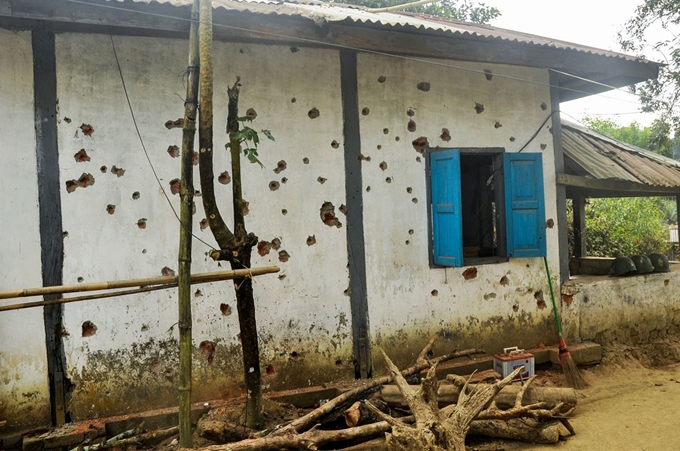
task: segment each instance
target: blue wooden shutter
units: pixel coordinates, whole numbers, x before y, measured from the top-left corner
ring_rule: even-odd
[[[505,178],[505,193],[507,236],[507,256],[512,257],[537,257],[546,255],[546,242],[543,175],[542,168],[542,155],[538,153],[523,153],[517,154],[505,153],[503,162]]]
[[[460,155],[458,150],[448,150],[430,153],[431,185],[434,264],[446,266],[462,266],[463,262],[461,203]]]

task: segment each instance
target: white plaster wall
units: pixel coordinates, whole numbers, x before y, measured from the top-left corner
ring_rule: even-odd
[[[278,237],[291,259],[283,264],[274,250],[262,258],[254,252],[252,266],[281,265],[281,274],[256,278],[254,286],[263,365],[273,364],[277,375],[265,381],[275,387],[286,374],[312,382],[331,375],[314,374],[307,379],[296,365],[341,361],[337,374],[347,371],[351,350],[350,300],[342,293],[348,286],[345,229],[324,226],[318,213],[323,201],[344,204],[343,154],[329,144],[342,138],[338,53],[305,49],[293,53],[289,48],[215,43],[215,172],[231,171],[224,145],[228,86],[240,75],[242,79],[241,113],[252,107],[259,113],[253,128],[272,130],[276,143],[263,138],[260,153],[265,169],[247,163],[243,170],[244,196],[250,203],[250,212],[246,218],[248,229],[268,241]],[[154,178],[133,127],[108,36],[65,34],[57,36],[57,73],[60,108],[59,136],[63,218],[65,231],[64,283],[90,282],[161,275],[162,267],[177,268],[178,223]],[[121,390],[113,382],[124,373],[132,385],[149,385],[145,397],[175,396],[173,381],[176,369],[177,310],[174,290],[135,296],[71,304],[65,306],[66,351],[70,375],[77,382],[76,395],[80,416],[127,407],[114,404],[113,394]],[[186,69],[188,46],[184,40],[118,37],[114,38],[130,98],[151,159],[174,208],[179,211],[179,196],[170,194],[168,182],[179,176],[180,159],[168,156],[168,145],[181,146],[181,129],[166,130],[164,122],[182,117],[184,89],[180,74]],[[216,384],[239,384],[241,362],[235,299],[231,282],[200,285],[201,295],[194,298],[194,346],[206,340],[216,343],[217,351],[212,367],[198,351],[195,376],[203,381],[220,377]],[[203,255],[210,248],[194,240],[193,272],[215,271],[219,266]],[[231,215],[231,185],[215,185],[225,219]],[[86,173],[93,174],[96,184],[67,193],[65,183]],[[199,199],[193,227],[196,235],[211,244],[215,243],[208,229],[201,231],[198,222],[205,217]],[[83,322],[91,321],[98,327],[94,336],[82,337]],[[73,154],[84,148],[92,161],[76,162]],[[285,160],[288,168],[277,175],[273,171],[279,160]],[[84,137],[80,124],[91,124],[95,133]],[[220,310],[220,303],[228,304],[234,313],[225,317]],[[315,106],[321,115],[312,121],[306,113]],[[113,165],[126,170],[121,178],[110,172]],[[168,379],[165,388],[152,388],[162,378]],[[272,192],[268,184],[276,179],[281,187]],[[147,218],[146,229],[137,227],[139,218]],[[314,235],[317,243],[308,247],[306,237]],[[116,206],[113,216],[106,211],[108,203]],[[95,405],[91,412],[83,412],[89,402]],[[323,185],[316,182],[318,176],[328,179]],[[109,395],[111,405],[101,400]],[[199,187],[197,166],[195,186]],[[222,369],[212,374],[210,367]],[[132,192],[141,193],[135,201]]]
[[[0,100],[0,170],[4,186],[0,193],[0,222],[4,231],[0,236],[0,291],[42,286],[41,256],[34,128],[32,51],[30,33],[0,30]],[[8,428],[49,422],[49,392],[42,307],[23,310],[0,312],[0,420],[8,420]],[[19,302],[15,299],[1,302],[5,305]]]
[[[427,137],[431,147],[455,148],[466,147],[480,148],[501,147],[507,152],[517,152],[540,127],[541,131],[523,152],[542,152],[545,193],[545,218],[555,220],[555,227],[547,230],[547,250],[552,273],[558,275],[557,227],[554,158],[550,123],[540,126],[548,116],[550,101],[547,71],[517,67],[440,61],[430,64],[389,57],[361,54],[359,58],[359,108],[370,110],[361,116],[362,153],[371,160],[363,162],[364,208],[367,266],[367,278],[371,331],[375,343],[402,353],[404,363],[413,357],[433,333],[456,344],[485,345],[493,352],[503,345],[533,346],[541,335],[552,336],[554,330],[537,330],[552,317],[548,287],[542,258],[512,259],[506,263],[477,265],[477,277],[466,281],[461,275],[467,268],[430,268],[428,257],[428,220],[425,157],[416,152],[411,143],[417,137]],[[477,71],[488,69],[495,73],[532,81],[539,84],[524,83],[496,76],[490,81],[481,73],[442,66],[447,64]],[[548,308],[539,309],[533,293],[542,289]],[[429,93],[416,88],[421,81],[431,83]],[[442,127],[449,130],[451,139],[448,143],[441,139]],[[410,118],[416,121],[416,132],[406,130]],[[480,115],[475,110],[475,102],[485,106]],[[504,275],[509,279],[507,286],[499,283]],[[406,115],[409,107],[416,113],[412,118]],[[380,162],[387,162],[387,170],[380,170]],[[383,84],[377,79],[387,77]]]

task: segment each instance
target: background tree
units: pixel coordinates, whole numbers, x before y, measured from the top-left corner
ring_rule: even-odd
[[[502,14],[497,8],[488,6],[483,3],[472,2],[465,0],[442,0],[429,4],[405,9],[402,11],[427,14],[452,19],[477,23],[485,25]],[[370,8],[382,8],[404,4],[412,2],[412,0],[342,0],[333,2],[364,6]]]
[[[675,200],[661,197],[648,197],[646,198],[605,198],[589,199],[586,205],[586,251],[588,256],[612,257],[627,256],[657,252],[667,253],[669,236],[668,225],[677,223]],[[607,119],[596,119],[587,117],[582,120],[590,128],[606,136],[667,156],[671,156],[673,143],[669,135],[670,131],[668,124],[658,120],[648,127],[642,127],[636,122],[623,126]],[[573,255],[573,230],[569,219],[569,229],[570,250]],[[568,209],[568,216],[573,213]]]
[[[645,57],[645,51],[650,47],[664,56],[666,66],[660,68],[660,73],[658,79],[648,81],[634,87],[633,91],[641,95],[642,110],[646,112],[656,112],[661,115],[660,120],[671,125],[677,130],[680,125],[680,115],[676,107],[680,97],[680,0],[645,0],[636,10],[635,14],[626,24],[624,30],[619,35],[619,41],[625,51],[635,52],[639,56]],[[664,36],[658,41],[649,47],[647,37],[651,29],[659,32]]]

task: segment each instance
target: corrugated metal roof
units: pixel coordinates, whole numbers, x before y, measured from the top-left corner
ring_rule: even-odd
[[[475,24],[419,14],[400,12],[372,12],[363,7],[338,3],[329,3],[312,1],[250,0],[213,0],[214,7],[257,14],[299,17],[307,18],[316,22],[351,22],[359,24],[374,25],[390,28],[409,29],[416,32],[424,32],[465,38],[497,40],[578,52],[633,61],[651,62],[640,58],[611,51],[549,38],[486,25]],[[151,3],[170,4],[176,6],[190,6],[194,0],[116,0],[120,2],[130,1],[142,3]]]
[[[680,162],[614,139],[605,136],[587,128],[562,120],[563,151],[565,156],[565,163],[574,174],[602,180],[622,180],[645,184],[650,186],[680,188]]]

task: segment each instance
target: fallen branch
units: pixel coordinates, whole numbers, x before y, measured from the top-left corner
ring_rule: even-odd
[[[355,397],[373,388],[392,382],[394,376],[390,375],[379,378],[373,380],[360,387],[348,391],[329,401],[306,415],[292,422],[287,425],[272,432],[270,436],[278,436],[302,432],[318,422],[318,420],[344,404],[349,402]],[[418,373],[436,364],[460,357],[469,357],[473,355],[485,353],[484,349],[469,349],[459,352],[455,351],[451,353],[435,358],[429,361],[422,360],[415,365],[409,368],[404,370],[400,373],[402,377],[408,377]],[[431,346],[429,342],[426,347]]]

